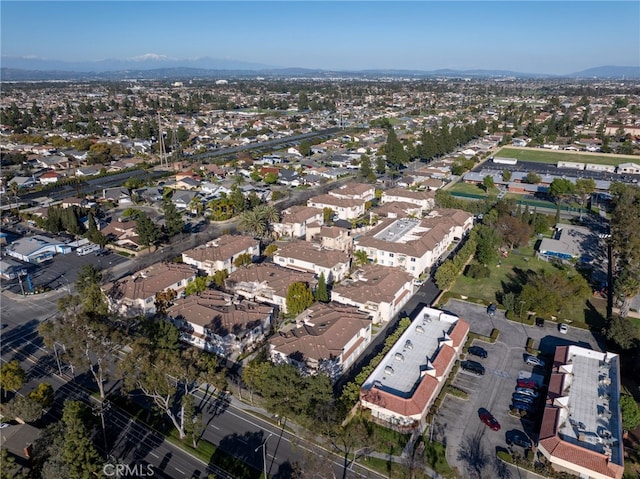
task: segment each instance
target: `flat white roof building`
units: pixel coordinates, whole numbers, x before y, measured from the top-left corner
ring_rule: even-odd
[[[552,464],[554,469],[588,478],[601,479],[613,478],[620,479],[624,473],[621,415],[619,402],[620,396],[619,355],[608,352],[600,352],[576,346],[561,346],[556,348],[553,371],[550,380],[546,404],[540,432],[539,450]]]
[[[438,395],[446,379],[466,340],[469,330],[468,323],[457,317],[436,309],[425,307],[420,313],[361,387],[360,402],[362,407],[371,410],[372,418],[388,427],[406,431],[424,428],[424,418]]]

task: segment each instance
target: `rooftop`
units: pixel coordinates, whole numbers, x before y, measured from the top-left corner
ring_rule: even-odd
[[[611,461],[617,464],[622,464],[622,444],[619,408],[619,358],[616,354],[598,352],[574,346],[569,346],[567,353],[565,366],[560,366],[560,371],[566,371],[563,395],[568,398],[566,408],[560,412],[561,418],[557,432],[561,439],[583,448],[607,455],[611,454]]]
[[[420,220],[408,218],[403,218],[392,223],[386,228],[374,236],[375,239],[391,242],[405,242],[411,239],[415,239],[417,238],[409,234],[420,224]]]
[[[435,309],[425,307],[362,386],[367,389],[374,387],[400,397],[407,398],[411,397],[421,378],[430,370],[435,369],[433,363],[440,350],[441,343],[445,341],[451,341],[449,334],[454,327],[459,318]]]

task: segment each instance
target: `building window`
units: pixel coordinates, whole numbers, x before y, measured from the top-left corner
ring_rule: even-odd
[[[393,258],[394,256],[394,254],[393,253],[389,253],[389,257]]]
[[[413,257],[409,260],[412,262],[416,262],[416,258]]]
[[[182,280],[181,280],[176,283],[177,287],[180,287],[182,284]]]
[[[152,302],[153,300],[153,298],[151,297],[149,298],[147,298],[146,301],[147,304]]]

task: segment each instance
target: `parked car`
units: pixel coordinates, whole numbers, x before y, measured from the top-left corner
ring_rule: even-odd
[[[498,421],[493,417],[493,415],[488,412],[484,412],[480,414],[480,419],[482,422],[493,430],[496,431],[500,430],[500,425]]]
[[[472,346],[468,348],[468,353],[471,355],[477,356],[481,358],[487,358],[487,351],[483,348],[479,346]]]
[[[563,334],[566,334],[568,330],[568,325],[564,323],[560,323],[562,324],[559,324],[559,332]]]
[[[533,356],[527,356],[525,360],[526,364],[533,366],[544,367],[545,367],[545,362],[541,359],[537,357]]]
[[[526,403],[514,400],[512,404],[513,409],[521,410],[522,411],[531,412],[533,409],[533,405],[531,404]]]
[[[509,437],[507,441],[508,444],[514,444],[520,446],[524,448],[532,448],[532,441],[523,433],[517,432]]]
[[[496,305],[492,303],[488,306],[487,310],[487,314],[491,315],[489,316],[494,316],[497,309]]]
[[[516,390],[517,393],[532,397],[533,398],[537,398],[539,395],[539,393],[532,389],[523,387],[517,387]]]
[[[10,424],[8,423],[0,423],[0,429],[2,429],[8,427],[9,427]]]
[[[543,318],[537,317],[536,316],[535,322],[536,326],[540,327],[544,327],[545,322]]]
[[[520,402],[528,404],[533,404],[535,400],[533,397],[526,395],[517,393],[513,393],[513,398],[514,402]]]
[[[530,388],[534,389],[538,387],[537,383],[531,379],[519,379],[517,382],[518,387],[529,388]]]
[[[480,376],[484,375],[485,371],[484,367],[479,363],[475,361],[468,360],[461,362],[461,368],[466,371],[476,375]]]

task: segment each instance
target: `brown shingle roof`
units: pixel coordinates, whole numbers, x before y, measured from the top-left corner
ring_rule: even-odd
[[[146,299],[153,296],[157,293],[162,291],[181,280],[185,280],[195,275],[197,270],[193,267],[185,264],[167,263],[156,263],[148,268],[119,280],[111,285],[112,288],[117,288],[119,297],[135,300],[136,299]]]
[[[284,210],[282,214],[280,223],[285,224],[293,224],[302,223],[307,220],[311,219],[319,214],[322,214],[322,210],[315,208],[302,205],[296,205]]]
[[[318,282],[314,279],[314,275],[310,273],[295,271],[280,267],[271,263],[263,263],[261,264],[252,264],[245,268],[240,269],[231,273],[225,282],[228,288],[233,289],[238,283],[263,283],[277,295],[285,298],[290,284],[296,282],[303,282],[314,286]]]
[[[348,264],[350,260],[348,254],[342,251],[321,249],[308,242],[300,240],[300,241],[281,242],[277,243],[278,249],[274,255],[274,259],[279,256],[285,258],[291,258],[310,263],[327,268],[332,268],[340,264]]]
[[[202,262],[207,261],[224,261],[252,247],[259,245],[259,241],[249,236],[239,235],[224,235],[202,246],[188,250],[182,254],[196,261]]]
[[[379,303],[384,302],[390,303],[399,290],[401,290],[406,283],[412,281],[413,276],[407,273],[394,268],[373,264],[363,266],[358,270],[363,280],[348,282],[344,282],[334,287],[333,291],[340,295],[363,304],[369,302]]]

